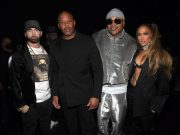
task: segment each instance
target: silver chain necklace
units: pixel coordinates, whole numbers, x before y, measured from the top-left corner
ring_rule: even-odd
[[[27,45],[29,50],[30,54],[35,55],[37,55],[33,49],[30,45]],[[42,46],[40,46],[41,50],[42,51],[37,53],[41,54],[42,53],[43,55],[45,51]],[[39,48],[38,47],[38,49],[39,49]]]

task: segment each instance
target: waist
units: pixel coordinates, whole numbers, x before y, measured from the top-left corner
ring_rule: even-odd
[[[103,86],[110,87],[116,87],[127,86],[127,83],[119,83],[115,84],[109,83],[103,83]]]
[[[111,85],[113,84],[109,85],[103,85],[102,92],[109,94],[119,94],[127,92],[127,84],[117,84]]]

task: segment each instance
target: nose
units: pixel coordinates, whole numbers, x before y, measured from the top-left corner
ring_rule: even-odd
[[[139,35],[139,40],[142,41],[143,40],[143,36],[141,35]]]
[[[115,21],[113,19],[111,25],[114,25],[112,26],[116,25]]]
[[[32,32],[33,37],[35,34],[36,36],[36,31],[34,29]]]

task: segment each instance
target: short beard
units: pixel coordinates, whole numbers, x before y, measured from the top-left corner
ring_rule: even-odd
[[[36,38],[38,37],[34,38],[28,38],[28,41],[33,44],[38,43],[40,40],[40,38]]]

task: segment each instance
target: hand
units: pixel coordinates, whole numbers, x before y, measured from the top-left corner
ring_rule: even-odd
[[[155,110],[151,110],[151,111],[154,115],[156,112]]]
[[[27,105],[25,105],[20,108],[18,108],[18,112],[19,111],[22,113],[27,113],[29,109],[29,106]]]
[[[91,97],[89,100],[88,105],[87,103],[87,107],[89,107],[88,111],[89,110],[92,110],[97,108],[99,104],[99,99],[97,98]]]
[[[60,109],[60,105],[58,101],[59,101],[59,100],[58,96],[53,96],[53,100],[52,103],[53,105],[56,109]]]

